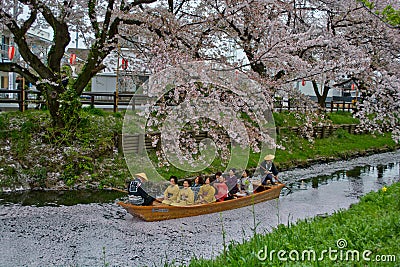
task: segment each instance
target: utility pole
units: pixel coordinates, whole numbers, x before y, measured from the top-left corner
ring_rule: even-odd
[[[116,78],[116,86],[115,95],[114,112],[117,112],[118,110],[118,101],[119,95],[118,97],[119,85],[119,64],[120,46],[118,42],[117,47],[117,61]]]
[[[9,72],[9,90],[15,90],[16,80],[16,74],[15,72],[11,72],[10,74]],[[17,20],[18,2],[17,0],[16,0],[14,0],[13,13],[13,18],[16,22]],[[9,46],[14,44],[15,43],[12,34],[10,36],[10,41]],[[19,95],[22,96],[22,93]],[[15,45],[14,46],[16,49]],[[18,52],[17,55],[19,54]]]

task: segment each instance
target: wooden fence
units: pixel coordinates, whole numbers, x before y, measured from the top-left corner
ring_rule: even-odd
[[[114,112],[118,111],[118,108],[126,108],[131,102],[133,110],[138,105],[144,104],[150,99],[148,96],[139,94],[124,92],[117,93],[115,92],[83,92],[80,98],[82,103],[83,104],[90,105],[94,107],[107,108],[113,107],[112,108]],[[33,105],[38,109],[41,105],[45,105],[45,101],[38,90],[16,90],[0,89],[0,103],[17,104],[20,111],[24,111]],[[305,104],[303,105],[289,99],[290,100],[280,100],[274,101],[274,112],[291,111],[316,110],[317,108],[310,107]],[[354,104],[350,102],[340,101],[331,101],[325,103],[325,110],[329,112],[346,111],[350,112],[354,109]],[[14,98],[8,97],[12,94],[16,94],[18,96]]]
[[[118,135],[118,151],[120,152],[124,151],[129,153],[131,152],[136,154],[140,154],[146,149],[147,151],[151,150],[155,150],[156,148],[160,148],[160,142],[158,142],[157,146],[153,148],[152,141],[152,136],[160,137],[160,133],[154,133],[150,135],[141,134],[123,135]],[[197,143],[208,137],[208,132],[203,131],[193,136]]]
[[[122,135],[118,135],[118,148],[119,152],[132,153],[137,154],[141,154],[145,148],[148,152],[150,150],[154,150],[157,148],[152,146],[152,136],[156,135],[158,137],[160,136],[160,132],[147,135],[142,134]],[[318,127],[314,127],[313,137],[318,138],[325,138],[333,134],[337,129],[342,129],[352,134],[355,134],[357,126],[356,124],[346,124],[342,125],[330,125]],[[279,134],[283,131],[288,130],[298,134],[300,133],[300,127],[277,127],[276,130],[277,134]],[[208,133],[204,131],[194,136],[197,142],[199,142],[204,139],[208,137]],[[158,143],[158,149],[160,144]]]
[[[136,105],[140,105],[146,103],[150,98],[145,95],[136,94],[132,93],[122,93],[110,92],[112,93],[104,92],[83,92],[80,98],[82,104],[90,105],[94,107],[98,107],[105,108],[105,106],[112,107],[114,112],[118,111],[118,107],[122,107],[126,108],[131,103],[134,109]],[[16,90],[0,89],[0,103],[14,104],[18,104],[18,109],[23,112],[34,104],[37,109],[41,105],[45,105],[45,101],[41,95],[40,91],[32,90]],[[14,98],[8,97],[12,94],[16,94],[18,96]]]
[[[278,100],[274,101],[274,112],[291,111],[298,111],[311,110],[309,109],[315,110],[319,108],[317,107],[309,107],[307,103],[302,104],[296,103],[298,102],[293,100],[287,99],[289,100]],[[345,111],[349,112],[353,111],[354,107],[355,107],[353,102],[347,102],[343,100],[343,101],[332,100],[328,102],[325,102],[325,111],[332,112]]]

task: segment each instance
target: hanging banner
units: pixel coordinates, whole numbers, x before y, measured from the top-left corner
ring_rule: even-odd
[[[122,57],[122,62],[121,66],[123,70],[126,70],[128,66],[128,60],[123,58]]]
[[[8,57],[10,61],[13,60],[15,53],[15,47],[13,46],[9,46],[8,51]]]
[[[70,57],[70,63],[71,65],[75,64],[76,58],[76,54],[71,54]]]

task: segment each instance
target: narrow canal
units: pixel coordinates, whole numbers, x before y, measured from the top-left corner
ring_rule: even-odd
[[[96,192],[82,191],[80,192],[38,192],[6,194],[0,193],[0,266],[47,266],[51,265],[64,266],[160,266],[164,262],[186,263],[193,256],[210,258],[218,255],[223,250],[223,227],[227,244],[231,241],[241,242],[251,237],[254,217],[252,206],[220,213],[159,222],[144,222],[128,214],[114,202],[124,195],[118,192]],[[280,223],[287,224],[302,219],[317,216],[325,216],[356,203],[361,196],[371,191],[376,191],[385,186],[400,181],[400,151],[343,161],[316,165],[309,168],[292,170],[280,173],[280,179],[287,184],[288,189],[284,189],[280,198],[255,205],[254,211],[258,232],[269,232]]]

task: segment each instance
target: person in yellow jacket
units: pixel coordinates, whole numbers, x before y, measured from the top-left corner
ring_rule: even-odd
[[[179,199],[180,195],[180,190],[178,185],[177,184],[177,177],[175,176],[171,176],[170,179],[170,184],[164,192],[164,199],[162,202],[162,203],[170,205],[171,203],[175,202]]]
[[[180,198],[175,202],[171,203],[171,205],[176,206],[183,206],[190,205],[194,204],[194,193],[190,187],[189,187],[190,185],[189,180],[185,180],[183,183],[183,187],[184,188],[180,189]]]
[[[215,188],[209,184],[213,181],[210,181],[211,177],[207,177],[205,181],[205,184],[201,186],[199,191],[198,193],[198,197],[196,201],[197,204],[202,204],[215,202],[216,201],[215,194]]]

